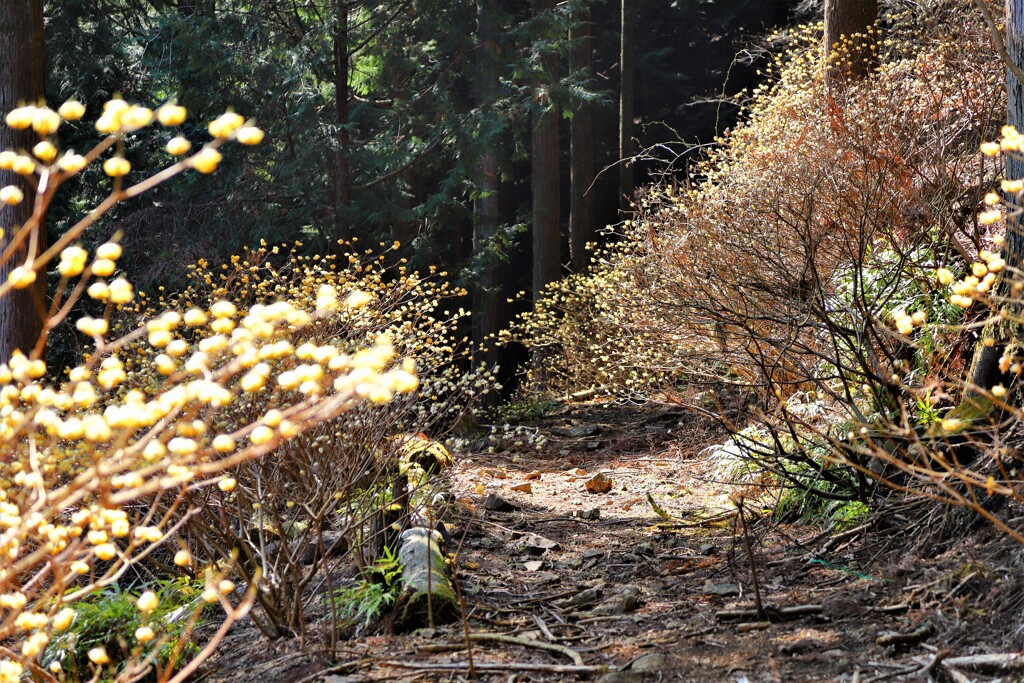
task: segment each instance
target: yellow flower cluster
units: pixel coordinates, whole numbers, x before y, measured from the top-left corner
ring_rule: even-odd
[[[939,283],[945,286],[949,286],[952,293],[949,298],[951,303],[963,309],[969,309],[973,304],[975,299],[990,292],[997,279],[997,274],[1006,266],[1005,261],[998,252],[992,252],[984,249],[979,252],[979,261],[971,265],[970,274],[958,281],[954,282],[955,276],[949,269],[941,268],[936,271],[936,277]]]
[[[917,311],[909,316],[904,309],[895,309],[890,314],[899,332],[904,335],[910,335],[913,331],[915,326],[921,326],[927,321],[927,314],[923,311]]]

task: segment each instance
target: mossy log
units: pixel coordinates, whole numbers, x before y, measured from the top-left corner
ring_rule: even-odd
[[[459,613],[458,601],[450,568],[442,550],[442,539],[439,533],[424,527],[413,527],[402,533],[398,556],[402,571],[400,582],[401,589],[397,603],[396,617],[398,622],[406,627],[444,623],[454,620]]]
[[[421,434],[399,434],[388,439],[376,455],[381,467],[377,472],[380,482],[390,481],[391,493],[390,500],[376,510],[370,521],[370,529],[367,546],[363,552],[366,566],[384,557],[385,548],[394,549],[400,544],[400,532],[408,523],[410,512],[410,488],[414,488],[441,471],[453,466],[455,460],[444,445]]]

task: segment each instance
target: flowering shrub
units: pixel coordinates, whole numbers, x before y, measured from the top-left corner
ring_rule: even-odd
[[[193,153],[189,140],[177,135],[167,143],[168,154],[182,157],[151,177],[130,183],[131,166],[123,154],[127,137],[155,122],[172,129],[184,122],[187,110],[172,102],[155,111],[114,98],[94,123],[104,139],[86,154],[58,150],[54,135],[62,125],[77,125],[85,113],[83,105],[70,101],[55,111],[42,105],[20,107],[6,115],[9,127],[34,130],[40,138],[30,154],[0,151],[0,167],[30,179],[35,187],[35,212],[7,235],[10,245],[27,245],[27,255],[0,287],[0,298],[31,284],[52,263],[60,274],[41,338],[35,348],[18,350],[0,366],[0,620],[0,682],[17,681],[26,675],[47,681],[63,676],[60,658],[41,659],[51,639],[75,624],[75,604],[125,576],[134,565],[163,552],[171,565],[202,580],[201,602],[221,605],[226,615],[215,635],[189,663],[182,662],[183,644],[159,663],[143,653],[162,643],[150,621],[159,611],[159,596],[147,590],[136,600],[142,623],[120,662],[100,644],[87,651],[90,669],[74,676],[136,680],[153,670],[159,680],[185,680],[236,619],[247,612],[257,593],[259,569],[249,586],[236,590],[229,563],[202,563],[185,544],[166,550],[193,512],[188,505],[206,489],[229,491],[236,485],[230,471],[367,402],[382,403],[416,390],[418,381],[411,365],[398,357],[394,340],[367,333],[342,349],[317,336],[333,320],[346,320],[371,297],[347,280],[319,283],[313,301],[282,298],[258,307],[217,297],[180,311],[166,302],[140,327],[112,333],[111,315],[137,298],[130,283],[116,275],[121,246],[111,240],[90,253],[75,243],[109,209],[184,171],[215,172],[225,143],[259,144],[264,133],[232,111],[209,123],[210,141]],[[102,158],[103,172],[113,180],[109,196],[45,250],[40,235],[44,210],[60,184]],[[93,342],[89,354],[60,381],[50,380],[42,355],[46,330],[66,319],[83,297],[100,303],[102,314],[77,319],[76,328]],[[272,410],[257,412],[250,398],[262,386],[279,387]],[[13,186],[0,190],[4,202],[24,202],[24,192]],[[194,618],[182,634],[188,639]]]
[[[639,201],[637,220],[625,224],[625,242],[533,315],[536,343],[560,349],[571,367],[546,372],[552,378],[598,376],[612,387],[636,389],[635,376],[645,376],[646,394],[718,415],[735,432],[726,449],[756,462],[773,480],[840,501],[870,499],[877,479],[967,507],[995,520],[985,497],[999,493],[1014,497],[1014,465],[1006,444],[1019,411],[1007,400],[1022,364],[1017,321],[1021,287],[1005,274],[1017,272],[1004,252],[1002,195],[986,192],[999,178],[993,155],[1020,152],[1022,138],[1011,129],[993,143],[1005,115],[1004,74],[980,15],[959,0],[947,0],[921,12],[885,13],[878,44],[878,68],[866,78],[829,90],[824,80],[820,26],[807,26],[780,37],[769,84],[753,93],[746,122],[730,132],[692,173],[688,183],[650,188]],[[972,386],[973,329],[997,352],[994,364],[1005,377],[990,388]],[[740,413],[725,411],[723,383],[743,390],[749,407]],[[1012,178],[1001,185],[1002,194],[1018,198],[1023,184]],[[576,329],[586,329],[594,345],[569,342]]]
[[[255,622],[271,637],[304,633],[308,587],[315,577],[329,577],[331,556],[348,556],[371,563],[384,544],[379,512],[407,494],[397,461],[403,446],[421,432],[444,436],[489,384],[488,375],[463,371],[467,349],[456,335],[458,322],[467,315],[453,300],[464,293],[443,281],[445,273],[409,271],[402,262],[389,266],[386,254],[352,253],[343,258],[301,255],[297,246],[263,246],[216,268],[202,261],[191,268],[191,286],[157,301],[140,293],[138,303],[123,307],[123,321],[115,328],[127,332],[141,321],[147,333],[125,346],[126,370],[139,384],[158,385],[186,373],[195,353],[225,352],[240,360],[245,369],[239,379],[233,401],[202,417],[198,430],[231,434],[237,425],[253,423],[295,437],[275,450],[274,455],[235,466],[218,485],[191,489],[177,514],[172,509],[177,503],[157,501],[154,507],[182,517],[184,537],[203,558],[229,563],[237,556],[233,572],[249,583],[262,571]],[[347,389],[366,399],[362,405],[351,405],[343,420],[323,422],[303,432],[282,407],[304,398],[323,401],[332,369],[349,368]],[[212,329],[218,320],[206,314],[213,302],[228,300],[247,308],[239,326],[249,332]],[[183,312],[181,334],[166,335],[159,310],[166,307]],[[307,322],[300,332],[274,340],[273,330],[290,318]],[[244,349],[228,341],[246,336],[254,346]],[[325,307],[337,310],[330,318],[316,315]],[[298,302],[293,308],[280,304],[281,299]],[[351,292],[338,302],[336,292]]]

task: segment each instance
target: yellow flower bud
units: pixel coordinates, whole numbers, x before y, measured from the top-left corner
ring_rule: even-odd
[[[250,433],[250,441],[255,445],[261,445],[270,442],[274,437],[274,431],[268,427],[263,425],[259,425]]]
[[[133,105],[121,115],[121,123],[122,129],[126,132],[134,131],[149,125],[153,119],[153,113],[149,108]]]
[[[93,551],[97,558],[104,561],[108,561],[114,558],[117,553],[115,544],[109,543],[103,543],[95,547]]]
[[[16,108],[7,114],[5,120],[8,126],[13,129],[22,130],[29,128],[33,123],[36,107],[30,105]]]
[[[35,172],[36,167],[36,163],[31,157],[24,155],[17,155],[12,162],[11,170],[20,175],[28,176]]]
[[[155,634],[152,628],[148,626],[141,626],[135,630],[135,637],[138,642],[142,643],[146,643],[151,641],[155,638]]]
[[[176,365],[172,358],[166,354],[158,354],[154,359],[154,365],[159,373],[166,376],[173,374],[176,369]]]
[[[78,172],[84,168],[87,164],[87,160],[85,156],[68,151],[61,158],[58,162],[58,167],[65,172],[73,174]]]
[[[46,107],[36,108],[34,114],[32,124],[33,129],[41,136],[47,136],[57,131],[62,122],[60,115],[56,112]]]
[[[213,449],[219,453],[228,453],[234,450],[236,445],[234,439],[227,435],[222,434],[215,437],[212,442]]]
[[[216,138],[227,138],[235,131],[244,125],[244,118],[240,115],[234,112],[227,112],[208,124],[210,135]]]
[[[1020,179],[1015,180],[1002,180],[1000,186],[1003,192],[1015,194],[1024,190],[1024,180]]]
[[[115,262],[113,260],[102,258],[97,258],[92,265],[92,273],[97,276],[102,277],[108,277],[114,273],[116,266]]]
[[[187,116],[187,110],[185,107],[171,103],[167,103],[160,107],[156,113],[158,121],[163,125],[169,127],[181,125],[185,120]]]
[[[371,295],[361,290],[355,290],[346,298],[345,303],[348,307],[355,309],[361,308],[371,301],[372,299]]]
[[[45,163],[50,163],[56,158],[58,151],[55,145],[47,139],[36,144],[33,148],[33,154],[39,159]]]
[[[173,156],[180,156],[188,153],[192,146],[192,143],[186,138],[182,136],[177,136],[168,141],[166,147],[166,151]]]
[[[108,242],[99,246],[96,250],[95,254],[97,258],[113,260],[117,260],[122,255],[123,251],[121,245],[115,242]]]
[[[265,136],[264,131],[254,126],[246,126],[241,128],[237,131],[236,138],[239,143],[247,145],[257,145],[261,143]]]
[[[200,151],[191,161],[191,166],[201,173],[206,174],[213,173],[219,165],[222,159],[222,155],[215,149],[207,147]]]
[[[75,611],[70,608],[63,608],[54,616],[51,623],[54,629],[58,631],[63,631],[70,627],[75,617]]]
[[[9,185],[0,189],[0,202],[9,205],[16,205],[21,203],[24,199],[24,195],[21,189],[13,185]]]
[[[157,608],[159,604],[159,600],[156,594],[152,591],[146,591],[137,599],[137,606],[140,611],[147,613],[151,612]]]
[[[122,177],[128,174],[131,169],[131,165],[129,161],[123,157],[115,156],[105,161],[103,165],[104,172],[111,177]]]
[[[101,666],[109,663],[110,659],[104,647],[96,647],[88,650],[88,657],[90,661],[97,665]]]
[[[210,307],[210,314],[216,318],[226,318],[234,316],[237,312],[237,307],[229,301],[223,300],[219,300]]]
[[[104,281],[97,281],[90,284],[87,290],[87,294],[92,298],[99,301],[105,301],[109,298],[110,294],[109,286]]]
[[[79,120],[84,116],[86,109],[84,104],[76,100],[72,99],[67,101],[58,108],[58,113],[64,120],[71,121],[75,121]]]
[[[14,289],[23,289],[28,287],[36,281],[36,272],[32,267],[18,266],[9,273],[8,281]]]

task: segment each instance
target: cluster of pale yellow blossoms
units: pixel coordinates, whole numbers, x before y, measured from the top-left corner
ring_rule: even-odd
[[[940,268],[935,272],[939,284],[949,287],[951,293],[949,299],[952,304],[964,309],[969,309],[975,301],[991,292],[999,274],[1006,267],[1006,262],[1000,253],[981,249],[976,262],[972,263],[968,274],[958,280],[953,272],[946,268]],[[1024,189],[1024,179],[1001,180],[1000,189],[1004,195],[991,191],[984,196],[985,208],[978,215],[979,225],[992,226],[1004,219],[1006,206],[1005,196],[1020,196]],[[993,157],[1005,152],[1024,153],[1024,136],[1012,126],[1007,125],[1002,128],[1002,139],[998,142],[985,142],[979,147],[983,155]],[[1012,294],[1019,295],[1024,289],[1024,283],[1018,281],[1011,284]],[[1003,235],[997,234],[990,238],[995,246],[1002,247],[1005,242]],[[893,311],[893,318],[901,332],[905,333],[906,323],[901,327],[900,319]]]
[[[357,401],[385,402],[419,387],[414,361],[400,361],[386,334],[357,350],[316,342],[306,331],[322,320],[349,315],[371,303],[374,296],[354,286],[342,291],[326,283],[317,290],[314,309],[288,300],[242,308],[227,299],[179,311],[166,310],[123,338],[108,339],[110,312],[138,300],[131,283],[115,275],[123,247],[111,240],[91,252],[73,243],[73,235],[13,270],[0,293],[33,284],[37,271],[59,255],[57,269],[62,277],[56,305],[67,288],[108,306],[103,316],[78,318],[76,328],[95,341],[95,350],[60,383],[48,382],[46,362],[17,351],[0,368],[0,638],[22,659],[0,658],[0,683],[21,680],[28,662],[39,658],[54,633],[70,628],[75,617],[73,601],[114,579],[138,553],[167,540],[174,520],[170,514],[131,518],[123,506],[140,497],[206,479],[215,480],[222,491],[230,492],[237,484],[225,471],[341,413]],[[109,137],[86,155],[59,151],[51,138],[65,121],[81,120],[86,107],[71,100],[55,111],[43,106],[22,106],[6,115],[8,127],[34,130],[42,139],[28,154],[0,151],[0,168],[26,176],[50,176],[58,181],[82,170],[130,133],[156,122],[178,127],[188,112],[173,102],[154,111],[116,99],[107,102],[95,128]],[[264,133],[232,111],[210,122],[211,143],[169,169],[213,172],[222,159],[217,146],[227,140],[258,145]],[[213,418],[233,401],[274,390],[276,405],[249,423],[222,425]],[[208,571],[203,601],[222,601],[236,589],[232,581]],[[102,167],[109,177],[122,178],[132,170],[119,145]],[[149,590],[136,601],[141,614],[152,615],[160,600]],[[25,200],[21,189],[13,185],[0,189],[0,201],[13,205]],[[166,151],[178,156],[188,153],[192,144],[181,136],[170,139]],[[100,646],[87,653],[92,664],[103,667],[112,659]],[[149,369],[140,372],[134,364],[138,345],[146,346]],[[139,644],[154,640],[156,631],[145,624],[134,633]],[[176,566],[192,566],[191,554],[182,548],[173,558]],[[60,662],[53,662],[50,671],[59,674]]]
[[[106,102],[102,114],[95,124],[95,129],[109,137],[85,156],[70,149],[61,154],[53,137],[64,122],[76,122],[85,115],[86,107],[76,100],[68,100],[55,111],[44,105],[24,105],[9,112],[4,120],[11,129],[32,130],[42,139],[32,147],[31,154],[8,150],[0,151],[0,169],[28,177],[45,175],[53,179],[41,184],[54,188],[66,178],[78,173],[127,134],[149,126],[155,120],[167,127],[178,127],[187,119],[187,109],[172,102],[155,110],[114,97]],[[229,111],[210,122],[208,129],[213,139],[195,154],[181,162],[183,168],[191,168],[205,175],[214,172],[222,161],[219,145],[230,139],[249,146],[259,144],[264,138],[263,131],[245,120],[240,114]],[[46,257],[39,264],[31,258],[25,264],[13,268],[8,275],[8,285],[19,290],[35,283],[37,269],[46,263]],[[103,172],[112,178],[121,179],[130,174],[131,166],[120,147],[103,162]],[[17,206],[25,200],[25,192],[16,185],[0,186],[0,203]],[[174,156],[185,156],[192,148],[192,142],[180,135],[172,138],[166,145],[167,152]],[[94,274],[104,277],[102,264],[93,269]],[[0,239],[5,235],[0,228]],[[80,261],[68,259],[72,264]]]
[[[44,506],[66,474],[68,442],[78,443],[89,454],[104,454],[89,478],[116,491],[140,490],[153,481],[160,489],[178,486],[204,474],[219,474],[217,459],[243,452],[247,447],[269,447],[299,434],[316,416],[320,401],[340,396],[333,410],[340,413],[345,401],[362,399],[380,403],[418,388],[414,364],[409,359],[393,367],[396,352],[385,337],[369,348],[346,354],[331,344],[302,343],[295,347],[288,338],[297,330],[340,309],[356,309],[370,302],[365,292],[354,291],[341,299],[331,286],[320,287],[316,310],[311,314],[288,302],[254,306],[244,313],[225,299],[203,309],[166,313],[146,324],[147,344],[159,351],[153,363],[166,380],[151,396],[135,385],[121,395],[116,392],[128,378],[124,364],[114,353],[71,370],[63,387],[44,385],[45,363],[17,354],[0,368],[0,438],[15,458],[5,466],[0,485],[0,553],[7,569],[0,571],[0,587],[9,586],[16,573],[40,560],[38,552],[54,559],[66,583],[93,570],[93,561],[126,561],[139,549],[166,539],[159,523],[133,527],[124,509],[91,505],[64,516]],[[67,628],[74,613],[64,609],[47,613],[25,610],[29,597],[17,591],[0,594],[0,607],[9,610],[0,620],[0,634],[25,633],[20,652],[31,659],[44,648],[52,631]],[[237,397],[262,391],[269,385],[294,392],[294,403],[269,409],[257,420],[230,433],[213,434],[202,415],[202,408],[224,408]],[[155,596],[149,592],[139,599],[140,611],[155,609]],[[222,491],[231,491],[235,480],[225,476],[218,482]],[[98,665],[108,661],[104,652],[90,652],[90,659]],[[154,637],[148,626],[135,635],[141,643]],[[192,560],[184,550],[175,557],[176,564],[186,565]],[[215,599],[227,585],[223,582],[207,597]],[[102,331],[95,327],[98,347],[104,343]],[[5,662],[6,670],[15,671],[18,663]]]

